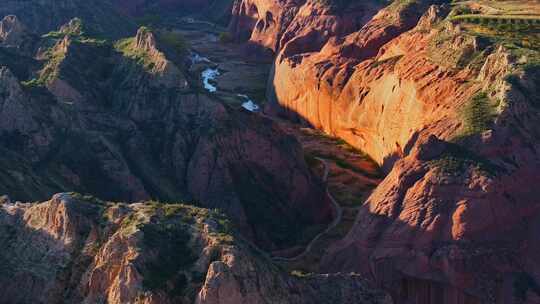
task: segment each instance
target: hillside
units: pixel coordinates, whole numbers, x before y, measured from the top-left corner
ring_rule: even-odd
[[[540,191],[535,185],[540,179],[540,9],[539,1],[349,0],[77,1],[6,1],[0,5],[0,192],[5,195],[0,210],[0,281],[5,287],[0,295],[5,303],[259,303],[532,304],[540,302]]]

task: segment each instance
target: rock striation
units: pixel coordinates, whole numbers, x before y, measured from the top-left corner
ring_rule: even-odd
[[[96,0],[89,0],[85,1],[77,0],[39,0],[24,1],[14,0],[5,0],[0,7],[0,18],[7,16],[17,16],[21,23],[28,28],[30,32],[41,35],[57,30],[61,25],[65,24],[74,18],[80,18],[86,21],[90,30],[97,34],[112,38],[118,38],[127,36],[136,30],[135,23],[121,14],[113,5],[110,1]]]
[[[11,71],[13,62],[5,61],[0,74],[3,80],[0,86],[0,138],[4,143],[2,157],[1,191],[22,200],[39,200],[60,191],[74,190],[110,200],[133,202],[155,198],[165,201],[192,201],[209,208],[219,208],[233,218],[245,236],[266,248],[278,248],[294,243],[306,227],[331,221],[332,211],[321,181],[313,175],[305,163],[299,144],[268,119],[230,108],[199,92],[199,88],[188,85],[181,69],[183,61],[173,62],[161,51],[154,35],[148,29],[140,29],[136,37],[122,40],[114,47],[90,36],[69,32],[45,37],[42,43],[51,46],[45,53],[44,62],[35,79],[22,82]]]
[[[135,204],[113,203],[74,193],[61,193],[42,203],[23,203],[4,200],[0,206],[0,264],[1,302],[34,303],[194,303],[204,304],[225,303],[334,303],[391,304],[389,295],[370,287],[368,283],[356,276],[342,275],[303,278],[286,275],[270,263],[269,259],[238,237],[225,217],[217,212],[181,204],[161,204],[154,202],[142,202]]]
[[[299,120],[340,138],[371,155],[389,174],[361,208],[354,227],[345,239],[334,246],[324,259],[325,271],[357,271],[388,289],[397,303],[534,303],[538,297],[540,272],[533,256],[537,255],[535,230],[538,213],[538,190],[525,184],[539,180],[538,130],[538,100],[533,92],[538,91],[538,50],[524,45],[518,52],[504,47],[508,32],[487,40],[470,33],[476,28],[452,21],[453,9],[432,1],[397,1],[374,13],[366,13],[356,27],[338,27],[338,20],[351,11],[334,6],[306,1],[289,10],[286,3],[273,10],[279,14],[274,20],[280,20],[294,10],[294,18],[285,26],[286,31],[271,29],[268,38],[272,43],[256,38],[260,31],[255,27],[239,26],[248,33],[237,36],[274,49],[276,56],[268,90],[269,105],[267,112]],[[251,11],[265,11],[273,1],[261,1],[267,4],[255,3]],[[319,6],[326,7],[326,14],[317,14]],[[249,15],[240,10],[239,18]]]

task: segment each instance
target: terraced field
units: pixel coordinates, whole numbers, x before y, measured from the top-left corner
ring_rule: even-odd
[[[540,1],[536,0],[497,0],[477,0],[473,1],[454,1],[453,4],[467,6],[474,10],[480,11],[483,14],[505,16],[540,16]]]

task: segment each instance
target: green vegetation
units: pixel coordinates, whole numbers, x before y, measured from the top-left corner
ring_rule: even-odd
[[[178,55],[182,55],[186,54],[190,47],[189,43],[182,34],[177,32],[164,30],[157,31],[157,37],[158,41],[171,48]]]
[[[440,168],[443,173],[451,175],[460,175],[464,173],[469,169],[473,169],[487,176],[496,176],[500,171],[501,173],[503,169],[494,164],[484,157],[480,156],[469,150],[456,144],[449,144],[449,146],[445,152],[437,159],[431,161],[428,163],[432,166]]]
[[[46,38],[55,40],[55,41],[63,39],[67,37],[71,38],[73,41],[77,41],[81,43],[87,43],[104,44],[108,41],[105,39],[100,39],[96,38],[97,35],[87,28],[82,20],[78,18],[74,18],[67,24],[61,27],[60,31],[53,31],[46,34],[41,37]]]
[[[218,38],[221,43],[229,43],[233,41],[233,39],[230,33],[228,32],[220,32]]]
[[[60,65],[66,57],[66,52],[62,47],[56,46],[47,51],[47,56],[48,60],[46,65],[44,67],[40,72],[40,76],[36,81],[30,83],[36,84],[40,84],[42,85],[47,83],[58,76]]]
[[[27,81],[22,81],[21,84],[26,87],[38,87],[43,85],[43,84],[40,80],[36,78],[33,78]]]
[[[57,77],[59,72],[61,63],[66,59],[67,49],[72,45],[83,45],[101,47],[107,45],[107,41],[103,39],[99,39],[87,36],[87,32],[81,19],[76,18],[72,20],[58,31],[50,32],[42,37],[46,39],[45,42],[50,46],[45,52],[46,63],[41,70],[38,77],[22,82],[22,85],[28,88],[33,88],[43,86],[50,82],[53,79]],[[70,38],[67,40],[63,40],[66,38]]]
[[[107,204],[106,202],[95,197],[91,195],[85,195],[75,192],[69,192],[68,194],[73,198],[79,201],[89,203],[98,206],[106,206]]]
[[[175,296],[182,296],[188,284],[188,278],[182,270],[189,270],[197,258],[188,244],[191,240],[191,235],[182,223],[174,221],[166,221],[162,223],[145,225],[141,229],[144,234],[143,242],[146,250],[151,251],[157,251],[157,256],[153,259],[146,261],[143,270],[143,286],[148,290],[154,291],[159,290]]]
[[[540,16],[526,16],[504,15],[493,15],[471,14],[461,14],[450,17],[452,21],[466,22],[470,23],[479,24],[507,25],[509,25],[511,29],[513,25],[519,26],[520,25],[525,25],[528,27],[535,27],[540,26]]]
[[[214,240],[213,244],[220,245],[229,245],[233,243],[232,226],[225,216],[217,210],[212,210],[181,204],[164,204],[153,201],[149,201],[138,207],[122,221],[120,230],[126,235],[135,234],[138,230],[143,233],[141,249],[145,258],[136,261],[136,267],[143,276],[143,287],[149,291],[161,291],[174,297],[189,298],[199,289],[207,274],[194,271],[194,264],[198,258],[196,252],[201,245],[192,235],[199,233],[208,233],[208,236]],[[207,224],[210,229],[205,229]]]
[[[499,15],[461,15],[448,18],[453,22],[460,22],[467,34],[480,39],[486,44],[496,47],[502,45],[512,53],[517,58],[525,58],[527,63],[536,63],[540,62],[540,16],[526,16],[522,17]]]
[[[457,136],[456,140],[478,134],[489,129],[497,115],[497,112],[496,108],[499,104],[492,104],[492,103],[486,93],[481,92],[472,97],[472,98],[463,108],[460,113],[463,121],[462,133]]]
[[[145,68],[145,69],[150,70],[155,66],[155,62],[148,51],[136,45],[136,37],[131,37],[129,38],[121,39],[114,44],[114,48],[125,56],[132,59]],[[164,30],[155,31],[156,42],[164,47],[174,52],[178,56],[185,55],[189,49],[189,43],[183,36],[183,35],[177,32]],[[140,34],[154,34],[149,28],[144,26],[139,29]]]
[[[458,33],[446,30],[442,30],[439,34],[433,37],[429,42],[427,52],[428,58],[436,64],[452,69],[462,69],[464,68],[476,59],[483,63],[485,54],[482,52],[477,50],[477,42],[474,36],[466,33]],[[455,41],[460,41],[460,46],[456,49]],[[479,66],[478,69],[482,66]]]
[[[540,9],[528,1],[513,1],[509,3],[502,1],[480,1],[475,1],[476,6],[470,6],[468,2],[454,1],[454,6],[446,21],[455,24],[459,24],[462,31],[458,33],[451,31],[442,31],[433,38],[428,50],[429,57],[433,59],[436,63],[448,67],[461,69],[468,66],[478,71],[482,65],[487,54],[501,46],[510,51],[522,63],[540,63]],[[460,44],[459,49],[454,45],[456,42]],[[492,14],[485,14],[486,11],[492,11]]]
[[[154,63],[148,53],[144,50],[136,47],[135,42],[135,37],[128,38],[122,39],[116,42],[114,46],[116,50],[120,52],[125,56],[135,61],[146,69],[150,70],[154,67]]]

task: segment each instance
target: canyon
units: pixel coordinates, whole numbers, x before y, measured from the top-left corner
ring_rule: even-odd
[[[135,1],[7,1],[0,5],[0,166],[0,221],[1,303],[386,303],[421,304],[540,303],[540,207],[536,185],[540,178],[540,18],[538,1],[507,1],[380,0],[362,1],[335,0]],[[27,292],[18,292],[23,283]]]

